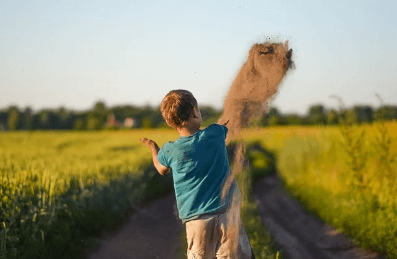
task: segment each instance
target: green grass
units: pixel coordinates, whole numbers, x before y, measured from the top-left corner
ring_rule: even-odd
[[[390,258],[397,258],[397,211],[396,196],[397,184],[396,180],[397,172],[397,135],[397,124],[380,122],[368,125],[357,126],[348,124],[338,127],[324,127],[306,128],[307,133],[302,129],[292,128],[290,132],[276,128],[272,133],[267,132],[261,139],[262,143],[269,142],[277,156],[277,167],[289,190],[311,211],[327,222],[352,237],[356,244],[366,249],[371,249]]]
[[[172,131],[158,131],[82,132],[32,132],[0,133],[0,258],[79,258],[87,242],[92,244],[90,236],[98,236],[103,229],[119,225],[133,210],[135,204],[144,202],[172,189],[172,178],[158,176],[151,164],[150,151],[138,142],[139,137],[152,137],[156,135],[160,145],[176,136]]]
[[[171,179],[158,176],[153,167],[146,167],[151,164],[150,151],[137,142],[140,137],[155,138],[160,146],[166,141],[176,139],[178,135],[169,130],[151,131],[79,132],[23,132],[0,133],[0,258],[79,258],[82,249],[93,242],[90,236],[98,235],[104,228],[121,223],[133,210],[134,204],[156,197],[161,193],[170,191]],[[372,249],[391,258],[397,258],[397,235],[396,194],[397,123],[376,123],[362,126],[326,127],[277,127],[246,130],[243,135],[250,143],[246,152],[250,167],[236,177],[243,195],[241,216],[257,258],[279,258],[278,252],[274,247],[272,239],[261,220],[251,196],[252,182],[277,168],[287,187],[310,210],[326,221],[351,236],[358,245]],[[259,146],[265,146],[271,154]],[[181,248],[182,256],[187,250]],[[251,143],[258,140],[260,145]]]
[[[172,190],[172,178],[159,176],[151,164],[150,151],[138,142],[139,137],[155,138],[160,146],[166,141],[178,138],[174,131],[165,130],[147,131],[91,132],[20,132],[0,134],[0,183],[0,258],[75,258],[84,257],[84,252],[97,243],[96,238],[105,229],[119,226],[133,210],[135,205],[157,197],[161,194]],[[255,252],[258,258],[273,258],[278,253],[273,251],[271,237],[262,224],[254,202],[247,198],[242,209],[242,217]],[[252,158],[257,169],[256,173],[267,167],[263,154],[257,151],[252,153]],[[185,234],[181,233],[182,237],[181,258],[186,255],[186,243]],[[240,185],[251,184],[251,180],[244,179]],[[248,187],[243,190],[245,198],[249,194]]]

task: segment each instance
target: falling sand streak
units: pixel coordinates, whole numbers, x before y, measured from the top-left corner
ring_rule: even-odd
[[[254,118],[260,117],[264,112],[268,112],[270,102],[278,90],[279,86],[287,71],[291,67],[293,63],[291,59],[292,53],[292,49],[288,49],[288,43],[274,43],[266,42],[262,44],[255,44],[251,49],[247,60],[238,73],[230,88],[224,101],[223,112],[221,117],[217,122],[224,125],[227,121],[228,133],[226,141],[227,144],[238,136],[241,130],[249,125],[250,121]],[[236,241],[231,249],[237,251],[238,237],[241,224],[239,214],[239,199],[240,193],[238,189],[233,195],[233,201],[227,215],[229,226],[233,226],[228,231],[229,238]],[[222,189],[222,199],[224,199],[229,191],[235,175],[242,171],[246,163],[244,156],[244,145],[241,141],[236,147],[233,159],[234,163],[233,169],[229,172],[229,176]]]

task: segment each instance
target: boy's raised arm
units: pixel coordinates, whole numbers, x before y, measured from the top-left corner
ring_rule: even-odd
[[[152,155],[153,161],[155,167],[159,173],[159,174],[164,175],[168,173],[169,173],[170,170],[171,169],[164,166],[158,161],[157,156],[160,149],[156,142],[155,142],[152,140],[145,138],[140,139],[140,141],[152,151]]]

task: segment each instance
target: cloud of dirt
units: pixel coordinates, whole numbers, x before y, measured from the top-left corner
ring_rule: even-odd
[[[249,52],[248,59],[239,71],[228,92],[224,101],[223,109],[223,113],[217,123],[222,124],[227,122],[228,134],[226,141],[227,144],[231,141],[237,138],[242,129],[247,127],[252,119],[260,117],[266,112],[268,112],[270,103],[277,92],[280,84],[286,73],[292,67],[292,49],[288,49],[288,43],[278,43],[267,42],[260,44],[254,44]],[[225,184],[222,188],[222,198],[225,198],[234,180],[234,176],[243,170],[245,164],[244,151],[244,145],[241,141],[236,147],[233,159],[234,165]],[[238,240],[238,235],[241,222],[238,221],[240,217],[235,213],[239,213],[238,203],[233,202],[227,216],[231,226],[234,226],[229,233],[231,239]],[[241,195],[238,190],[234,195],[233,200],[239,199],[236,197]],[[233,249],[238,249],[236,245]]]
[[[227,140],[228,143],[237,136],[244,127],[248,126],[250,120],[256,117],[260,117],[267,110],[271,100],[278,90],[280,83],[288,70],[292,65],[292,50],[288,48],[288,43],[274,43],[267,42],[260,44],[255,44],[251,49],[247,60],[238,73],[230,88],[224,101],[223,110],[223,114],[217,123],[222,124],[228,121],[227,125],[229,130]]]

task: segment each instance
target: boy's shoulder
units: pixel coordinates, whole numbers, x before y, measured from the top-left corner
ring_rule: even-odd
[[[228,128],[226,126],[214,123],[210,125],[206,128],[206,130],[216,132],[216,133],[224,135],[225,138],[228,131]]]
[[[204,129],[219,129],[217,130],[225,128],[227,129],[224,125],[216,124],[218,123],[215,123],[211,124]]]
[[[162,147],[162,149],[172,146],[172,144],[175,142],[173,141],[168,141],[164,143]]]

